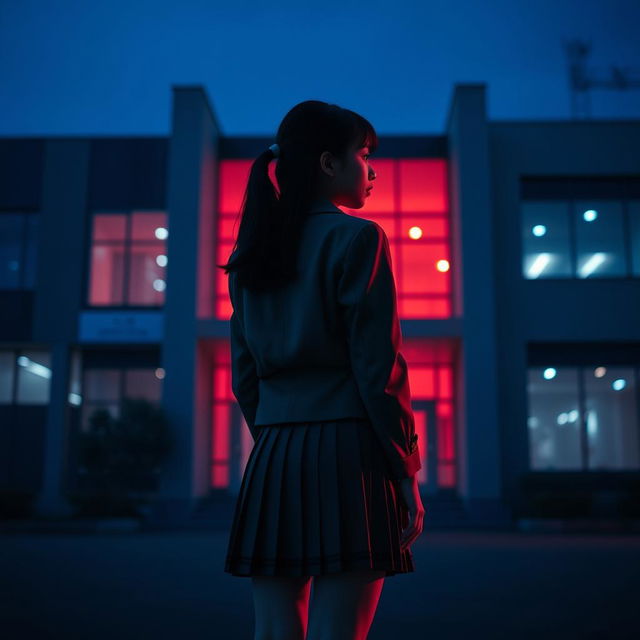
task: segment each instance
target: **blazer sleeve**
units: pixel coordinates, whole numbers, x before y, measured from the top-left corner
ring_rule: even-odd
[[[387,236],[377,223],[370,221],[352,239],[346,253],[338,289],[338,299],[344,318],[352,367],[359,391],[376,435],[381,444],[392,474],[398,479],[412,477],[421,467],[420,457],[411,402],[407,363],[400,352],[402,338],[396,303],[396,291]]]
[[[231,358],[232,390],[237,400],[254,441],[257,440],[259,429],[255,424],[259,393],[259,382],[255,360],[249,350],[244,333],[241,320],[234,305],[234,309],[230,319],[230,336]]]

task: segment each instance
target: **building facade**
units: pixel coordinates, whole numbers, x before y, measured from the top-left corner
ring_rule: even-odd
[[[501,524],[522,516],[633,515],[640,499],[640,121],[489,121],[485,85],[457,85],[442,135],[383,136],[371,162],[377,174],[376,191],[361,210],[345,212],[376,220],[389,236],[415,419],[424,465],[417,475],[428,511],[454,504],[461,522]],[[168,137],[0,138],[0,176],[0,492],[33,496],[34,514],[68,514],[69,494],[77,484],[77,438],[95,409],[106,408],[116,417],[124,397],[146,397],[165,409],[176,444],[161,474],[155,511],[158,517],[184,521],[211,495],[236,496],[253,440],[231,391],[227,276],[216,265],[227,261],[237,229],[244,187],[253,158],[274,141],[270,138],[225,136],[202,87],[173,87],[172,129]]]

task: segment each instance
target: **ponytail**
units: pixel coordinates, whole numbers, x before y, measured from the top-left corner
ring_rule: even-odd
[[[275,173],[278,189],[269,177],[269,164],[274,158],[274,151],[269,147],[256,157],[251,168],[241,207],[241,219],[236,240],[228,263],[216,266],[225,270],[226,274],[236,270],[238,285],[254,291],[262,291],[282,287],[297,276],[298,247],[307,214],[316,196],[320,168],[319,159],[322,152],[327,150],[342,158],[350,145],[356,142],[369,146],[372,152],[378,147],[377,135],[371,124],[359,114],[336,105],[310,100],[295,105],[286,115],[279,127],[276,138],[279,148]]]

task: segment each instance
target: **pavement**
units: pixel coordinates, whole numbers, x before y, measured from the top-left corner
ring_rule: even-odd
[[[434,640],[506,639],[513,640],[630,639],[640,637],[640,536],[631,534],[586,534],[472,531],[425,531],[412,547],[417,571],[411,574],[398,574],[386,579],[368,640],[415,638]],[[114,640],[142,639],[165,640],[253,640],[254,625],[251,580],[223,573],[227,531],[113,531],[43,533],[4,531],[0,536],[0,633],[1,640]]]

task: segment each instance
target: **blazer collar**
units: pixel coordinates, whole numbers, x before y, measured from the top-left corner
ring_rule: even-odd
[[[309,210],[309,214],[336,213],[345,213],[335,205],[329,200],[324,198],[320,198],[313,201],[313,202]]]

